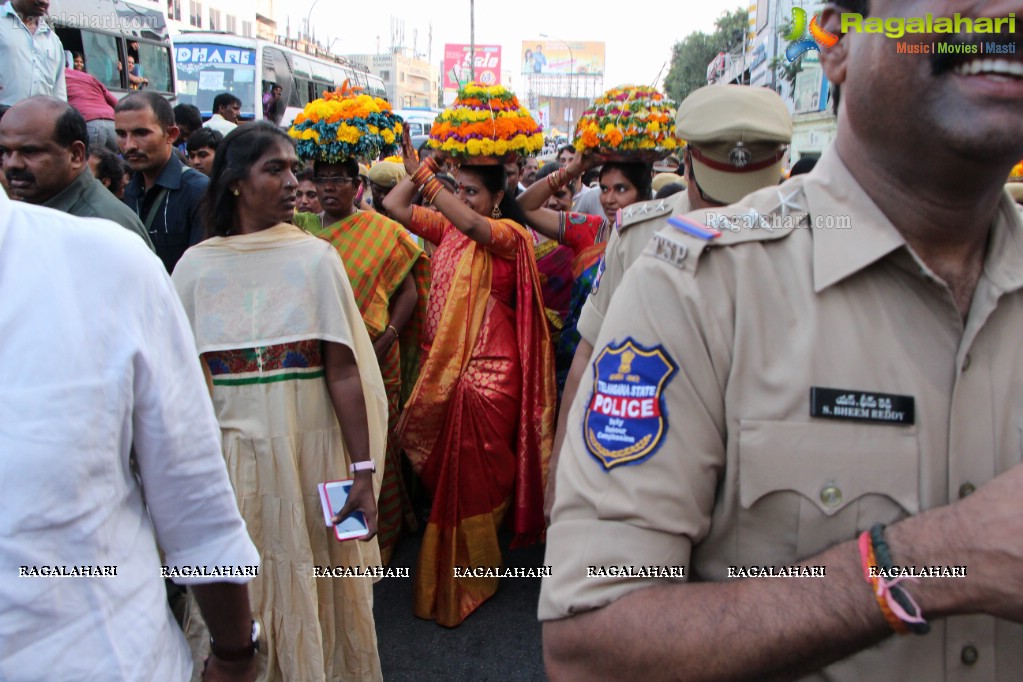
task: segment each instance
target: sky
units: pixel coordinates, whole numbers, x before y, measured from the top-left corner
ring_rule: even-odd
[[[666,3],[578,0],[574,2],[543,0],[521,0],[515,1],[475,0],[475,38],[477,44],[502,44],[502,71],[512,71],[512,90],[521,82],[521,41],[541,40],[540,33],[548,34],[548,41],[605,41],[606,49],[605,89],[624,84],[651,84],[662,81],[670,66],[672,45],[694,31],[712,32],[715,21],[721,14],[751,4],[745,0],[678,0]],[[432,22],[432,64],[441,62],[445,43],[470,43],[470,0],[393,0],[360,2],[324,0],[279,0],[275,3],[279,32],[284,34],[289,12],[292,37],[303,27],[310,8],[314,36],[325,45],[333,41],[333,52],[341,54],[376,54],[378,36],[381,52],[390,48],[392,21],[404,21],[405,44],[411,48],[415,36],[417,51],[426,54]]]

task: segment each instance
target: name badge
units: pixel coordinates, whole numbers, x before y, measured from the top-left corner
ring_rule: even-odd
[[[913,396],[909,396],[845,389],[810,387],[810,415],[814,417],[896,425],[915,425],[915,400]]]

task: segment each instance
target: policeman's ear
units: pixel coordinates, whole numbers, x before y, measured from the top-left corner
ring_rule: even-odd
[[[849,11],[832,3],[827,5],[819,14],[819,22],[822,29],[839,37],[838,42],[832,47],[822,50],[820,54],[821,65],[828,80],[834,85],[839,85],[845,81],[847,73],[848,47],[849,36],[841,32],[842,12]]]
[[[72,142],[69,148],[71,166],[76,171],[88,162],[88,155],[85,143],[79,140],[77,140]]]

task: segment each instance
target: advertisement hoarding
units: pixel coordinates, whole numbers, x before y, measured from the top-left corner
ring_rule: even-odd
[[[542,74],[549,75],[583,74],[594,75],[603,75],[605,66],[605,42],[591,41],[532,40],[522,42],[522,75]]]
[[[457,90],[461,85],[471,81],[471,67],[472,61],[470,55],[471,46],[467,44],[445,44],[443,83],[443,89],[448,90]],[[501,45],[486,45],[476,44],[475,49],[475,78],[477,82],[486,85],[500,85],[501,63]]]

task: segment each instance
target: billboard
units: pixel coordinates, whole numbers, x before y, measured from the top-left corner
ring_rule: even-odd
[[[587,41],[536,40],[522,42],[522,75],[544,74],[549,75],[583,74],[596,75],[603,75],[605,65],[605,42]]]
[[[471,80],[470,44],[445,44],[444,60],[443,89],[448,90],[457,90],[460,86]],[[500,85],[501,63],[501,45],[486,45],[476,44],[475,49],[475,73],[476,81],[486,85]]]

